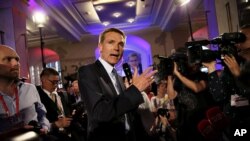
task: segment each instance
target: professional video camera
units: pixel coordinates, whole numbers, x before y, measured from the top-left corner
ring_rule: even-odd
[[[185,43],[185,45],[188,49],[188,57],[189,63],[194,63],[209,62],[213,60],[220,59],[221,59],[221,55],[232,55],[236,57],[237,55],[237,49],[235,46],[235,44],[243,42],[247,39],[246,38],[245,34],[237,32],[233,32],[231,33],[224,33],[218,37],[217,37],[212,40],[203,40],[188,42]],[[203,46],[205,46],[209,44],[214,44],[219,46],[218,49],[219,50],[215,50],[203,49]]]
[[[186,53],[182,52],[178,52],[168,57],[160,56],[158,56],[158,58],[160,61],[161,62],[157,65],[158,73],[159,78],[160,76],[160,80],[167,78],[166,77],[166,76],[171,75],[173,74],[174,64],[174,62],[176,62],[178,66],[178,70],[182,73],[183,73],[183,74],[187,72],[186,70],[187,68],[187,57]]]

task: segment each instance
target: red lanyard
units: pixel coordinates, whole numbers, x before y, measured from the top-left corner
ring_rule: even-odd
[[[15,92],[16,104],[16,113],[18,116],[19,112],[19,101],[18,90],[19,89],[15,88]],[[10,116],[9,110],[5,101],[2,95],[0,95],[0,100],[4,109],[8,116]]]

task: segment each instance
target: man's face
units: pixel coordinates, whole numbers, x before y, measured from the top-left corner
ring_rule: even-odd
[[[249,48],[250,48],[250,28],[245,28],[247,29],[243,29],[240,31],[246,35],[246,41],[242,43],[237,44],[237,48],[243,50]]]
[[[18,79],[19,77],[20,68],[19,57],[15,51],[9,48],[4,46],[0,46],[0,77],[10,79]]]
[[[76,80],[72,82],[72,86],[73,90],[75,93],[79,93],[78,81]]]
[[[51,75],[47,76],[43,76],[41,79],[42,85],[43,88],[50,92],[52,92],[56,90],[58,86],[58,84],[60,80],[58,75]]]
[[[113,66],[118,63],[118,62],[121,58],[123,54],[124,49],[125,41],[124,37],[120,34],[115,32],[109,32],[105,34],[105,37],[103,42],[99,43],[99,47],[101,55],[101,58],[108,62],[109,64]]]
[[[129,57],[129,58],[128,62],[131,67],[137,67],[139,63],[138,58],[137,56],[133,56]]]

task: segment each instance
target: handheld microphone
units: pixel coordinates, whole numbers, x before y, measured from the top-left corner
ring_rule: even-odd
[[[132,78],[132,73],[130,67],[127,63],[124,63],[123,65],[123,69],[127,79],[130,85],[130,81]]]

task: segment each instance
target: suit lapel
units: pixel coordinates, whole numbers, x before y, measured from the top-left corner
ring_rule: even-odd
[[[109,76],[107,72],[99,60],[98,59],[95,63],[97,74],[98,72],[99,78],[103,84],[104,81],[104,84],[102,85],[106,86],[108,85],[112,92],[110,93],[112,96],[117,95],[117,93]]]
[[[40,86],[37,87],[38,89],[41,100],[41,102],[45,105],[46,109],[49,108],[54,109],[51,111],[56,111],[56,113],[59,109],[57,107],[56,103],[54,102],[53,101],[43,90]]]

